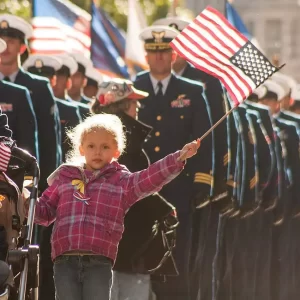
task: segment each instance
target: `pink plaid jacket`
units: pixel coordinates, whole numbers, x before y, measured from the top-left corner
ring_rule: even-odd
[[[115,261],[119,242],[123,232],[124,217],[130,206],[139,200],[159,190],[178,175],[184,167],[184,163],[176,161],[179,155],[178,151],[153,164],[147,169],[134,173],[129,172],[125,167],[116,162],[111,163],[95,173],[91,178],[87,179],[81,166],[61,165],[48,179],[49,186],[38,200],[36,206],[35,222],[46,227],[55,221],[51,239],[53,260],[64,252],[77,250],[86,251],[91,251],[96,254],[105,256]],[[77,188],[84,186],[84,199],[80,200]]]

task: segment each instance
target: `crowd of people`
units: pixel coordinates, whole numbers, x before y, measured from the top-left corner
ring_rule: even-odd
[[[26,60],[21,62],[21,57],[28,48],[27,42],[32,33],[32,26],[18,16],[0,15],[0,104],[2,111],[0,118],[0,135],[10,138],[38,159],[41,173],[35,221],[38,225],[36,242],[40,247],[40,271],[39,300],[65,299],[158,300],[187,300],[296,299],[300,293],[297,280],[300,269],[298,258],[300,247],[297,237],[300,212],[300,140],[300,87],[295,80],[281,71],[274,74],[258,88],[203,140],[198,140],[234,106],[220,80],[195,68],[174,52],[169,44],[189,23],[178,17],[159,19],[138,34],[144,42],[149,70],[139,73],[133,81],[119,78],[104,80],[99,71],[94,68],[91,60],[78,53],[64,53],[56,55],[30,54]],[[4,172],[9,162],[0,165]]]

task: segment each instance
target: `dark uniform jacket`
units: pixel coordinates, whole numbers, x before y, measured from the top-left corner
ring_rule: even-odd
[[[224,101],[224,94],[222,85],[218,79],[194,67],[188,63],[181,76],[187,78],[197,81],[202,83],[204,88],[204,94],[209,105],[211,117],[212,124],[214,124],[222,118],[226,113],[226,107]],[[217,196],[219,194],[226,190],[226,184],[227,165],[224,165],[224,159],[227,160],[227,130],[226,121],[224,121],[215,128],[213,132],[214,156],[214,187],[213,194]]]
[[[81,96],[81,101],[80,102],[84,104],[89,104],[87,105],[91,104],[92,101],[93,100],[84,95]]]
[[[72,100],[69,96],[66,99],[66,101],[71,102],[73,104],[77,105],[77,107],[78,107],[81,118],[83,121],[86,117],[90,116],[91,112],[90,111],[90,106],[87,104],[80,102]]]
[[[118,248],[118,253],[115,264],[114,270],[130,273],[148,273],[149,270],[157,267],[165,254],[166,250],[161,238],[161,232],[157,231],[157,235],[154,239],[154,228],[159,231],[160,227],[154,227],[159,224],[163,226],[163,221],[174,211],[174,207],[165,200],[159,194],[155,194],[143,199],[131,207],[125,217],[125,229]],[[124,154],[119,158],[119,163],[124,165],[132,172],[140,171],[148,167],[149,163],[148,157],[142,149],[145,140],[152,128],[122,113],[117,116],[119,116],[126,130],[127,144]],[[170,269],[161,269],[157,271],[161,275],[173,273],[175,269],[173,264]]]
[[[155,95],[149,73],[146,72],[137,77],[135,84],[136,88],[149,92],[149,96],[141,101],[141,107],[139,113],[139,117],[141,121],[153,127],[153,131],[150,138],[145,145],[145,150],[149,157],[152,163],[162,158],[166,155],[181,148],[187,143],[192,141],[202,136],[211,126],[207,104],[202,95],[203,90],[201,86],[197,83],[181,77],[171,76],[166,92],[161,100],[157,98],[160,96]],[[197,155],[188,160],[185,170],[174,180],[162,189],[161,194],[174,204],[179,211],[190,211],[191,205],[188,199],[192,199],[197,202],[192,205],[199,205],[206,202],[211,193],[213,183],[212,170],[212,138],[210,134],[202,142]]]
[[[258,205],[258,195],[257,191],[258,183],[258,166],[256,148],[256,139],[255,132],[253,126],[252,120],[248,117],[247,112],[247,107],[242,104],[235,110],[235,113],[239,115],[239,133],[241,140],[240,146],[237,150],[240,152],[241,158],[239,168],[241,172],[240,177],[240,197],[239,197],[241,209],[246,213],[250,212],[255,209]]]
[[[11,83],[0,81],[0,105],[3,112],[7,115],[9,128],[12,130],[12,137],[16,142],[18,147],[22,148],[26,150],[31,154],[36,157],[38,153],[37,130],[36,116],[34,111],[33,106],[30,95],[27,89],[23,87]]]
[[[61,135],[62,160],[64,163],[65,161],[66,155],[67,153],[70,149],[70,142],[68,139],[67,134],[67,130],[74,127],[79,124],[82,120],[80,115],[78,106],[77,105],[62,99],[55,98],[55,99],[58,109],[60,119]]]
[[[260,110],[255,109],[251,109],[252,107],[247,105],[248,109],[247,110],[248,115],[252,119],[256,137],[257,151],[258,168],[259,188],[259,193],[260,203],[263,208],[268,209],[274,208],[276,204],[278,196],[278,173],[277,162],[279,158],[277,158],[276,146],[276,142],[273,131],[272,136],[273,137],[269,137],[265,125],[265,120],[261,116]]]
[[[300,187],[299,183],[300,173],[300,168],[299,145],[299,127],[296,122],[288,121],[284,119],[280,118],[275,118],[275,122],[276,126],[280,129],[281,134],[281,138],[284,142],[286,147],[287,155],[287,159],[286,166],[287,172],[289,179],[288,181],[290,184],[288,188],[288,194],[287,198],[288,204],[288,215],[298,215],[300,212],[300,206],[299,202],[300,196]]]
[[[46,178],[58,167],[59,161],[59,153],[61,153],[58,130],[59,130],[59,117],[57,114],[57,110],[52,91],[48,80],[42,77],[26,72],[22,69],[20,69],[17,75],[14,83],[25,87],[29,90],[31,97],[37,121],[38,129],[39,154],[40,174],[39,190],[44,190],[47,186]]]

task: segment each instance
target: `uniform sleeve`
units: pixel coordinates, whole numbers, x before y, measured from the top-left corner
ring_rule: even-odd
[[[59,198],[58,188],[60,183],[58,179],[56,179],[51,186],[48,187],[43,193],[36,203],[35,214],[35,223],[40,224],[38,225],[48,226],[55,221],[56,217],[56,212],[58,204]]]
[[[18,105],[16,106],[17,110],[17,115],[23,117],[16,117],[16,123],[15,130],[13,133],[14,137],[17,142],[18,147],[22,148],[26,150],[38,159],[39,159],[38,154],[37,127],[37,123],[35,113],[33,107],[32,101],[28,90],[27,89],[19,93],[21,99],[18,99]]]
[[[0,109],[0,136],[2,136],[10,138],[12,137],[12,132],[9,128],[8,124],[7,117],[4,113],[3,115],[1,108]]]
[[[38,136],[40,156],[40,168],[41,172],[40,187],[41,190],[43,190],[47,187],[46,180],[47,176],[53,172],[57,167],[59,163],[59,153],[61,153],[61,147],[59,141],[59,134],[60,124],[59,126],[60,119],[58,115],[55,101],[49,84],[45,84],[41,83],[38,95],[34,95],[41,98],[36,99],[36,113],[38,128]]]
[[[171,154],[149,166],[147,169],[137,172],[133,173],[129,173],[124,180],[123,185],[125,191],[126,197],[126,205],[127,209],[136,202],[141,199],[147,196],[159,191],[162,187],[179,175],[183,168],[185,163],[181,161],[177,161],[180,154],[180,150],[175,153]]]
[[[214,178],[213,195],[217,195],[226,191],[226,183],[227,169],[228,157],[227,124],[225,119],[213,131],[213,136],[212,134],[213,142],[213,157],[214,163],[213,174]],[[222,87],[220,82],[215,78],[211,78],[206,82],[205,87],[205,93],[206,99],[211,111],[211,115],[212,125],[221,119],[226,113],[226,104]]]
[[[213,154],[212,156],[213,148],[212,135],[211,133],[201,141],[201,145],[199,149],[197,154],[189,160],[188,164],[190,172],[193,177],[193,195],[196,207],[197,206],[207,199],[210,196],[213,185],[213,178],[212,174],[213,166]],[[192,140],[199,138],[211,128],[210,110],[208,105],[202,95],[202,89],[200,88],[195,89],[192,105],[193,105],[192,135]]]

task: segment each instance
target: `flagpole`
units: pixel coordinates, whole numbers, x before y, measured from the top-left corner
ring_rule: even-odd
[[[236,106],[233,107],[222,117],[208,130],[198,139],[201,141],[207,136],[221,123],[222,123],[223,120],[236,109]]]

